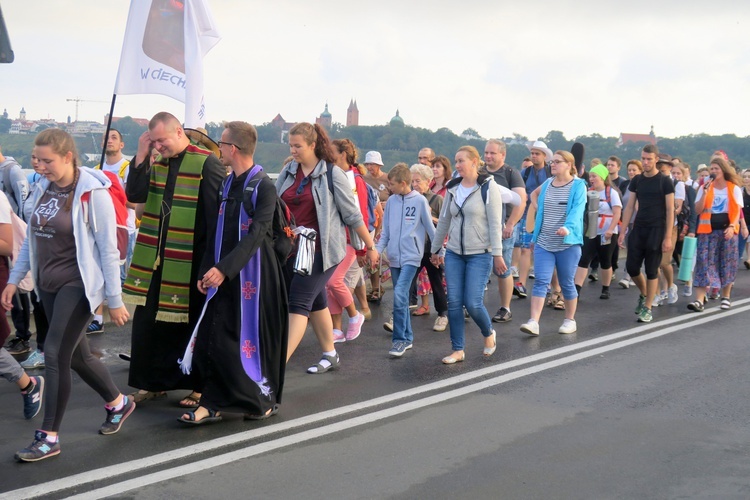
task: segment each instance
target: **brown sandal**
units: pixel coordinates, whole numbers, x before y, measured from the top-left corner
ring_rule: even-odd
[[[157,391],[140,391],[140,390],[128,395],[136,403],[141,403],[150,400],[154,400],[163,398],[167,396],[166,391],[155,392]]]
[[[382,299],[384,293],[384,289],[381,285],[378,290],[373,290],[368,299],[369,302],[373,302],[380,303]]]
[[[185,408],[196,408],[199,406],[200,400],[201,395],[193,391],[186,397],[179,401],[178,406]]]
[[[554,304],[554,309],[557,310],[565,310],[565,303],[563,298],[561,294],[556,296],[556,300]]]

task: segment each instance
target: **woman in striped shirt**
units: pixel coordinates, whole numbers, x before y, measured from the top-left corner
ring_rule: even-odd
[[[553,177],[548,179],[536,190],[531,194],[531,204],[527,218],[527,231],[531,231],[531,221],[534,221],[533,228],[534,256],[536,276],[530,304],[530,320],[521,326],[521,331],[533,335],[539,335],[539,320],[549,284],[556,268],[565,304],[566,317],[558,333],[574,333],[577,329],[574,317],[576,311],[578,295],[574,283],[575,272],[581,255],[581,248],[583,241],[583,219],[586,200],[586,182],[577,177],[574,157],[566,151],[556,151],[551,164]]]

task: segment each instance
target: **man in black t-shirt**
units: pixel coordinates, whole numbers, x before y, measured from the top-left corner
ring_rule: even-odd
[[[492,175],[497,184],[515,192],[520,196],[521,202],[517,207],[506,203],[503,208],[504,219],[503,232],[503,257],[506,263],[511,263],[515,239],[515,227],[523,215],[526,204],[526,193],[525,184],[519,171],[504,163],[507,150],[506,144],[502,141],[497,139],[490,139],[485,146],[484,155],[485,165],[482,170],[488,174]],[[514,285],[509,266],[505,273],[498,276],[498,288],[500,296],[500,307],[492,318],[493,322],[506,322],[511,320],[512,316],[510,309]]]
[[[638,209],[634,223],[628,237],[626,267],[627,271],[640,290],[640,295],[636,312],[639,321],[647,323],[652,321],[651,307],[658,287],[658,273],[663,251],[669,251],[673,246],[671,229],[674,224],[674,186],[670,179],[659,172],[656,167],[658,152],[656,145],[648,144],[642,150],[641,157],[643,172],[632,179],[627,189],[635,194],[630,196],[622,220],[630,220],[637,200]],[[619,245],[623,246],[625,231],[619,236]],[[640,274],[641,265],[645,265],[646,277]]]

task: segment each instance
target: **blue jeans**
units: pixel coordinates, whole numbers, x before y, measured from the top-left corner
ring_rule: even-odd
[[[137,235],[137,231],[133,231],[135,232],[129,233],[128,243],[128,247],[126,255],[126,259],[125,263],[120,266],[120,270],[121,284],[124,284],[132,259]]]
[[[394,288],[393,311],[393,333],[392,338],[393,342],[400,341],[413,342],[413,332],[410,320],[409,309],[409,293],[412,282],[417,273],[418,267],[411,265],[404,265],[400,268],[390,267],[391,275]]]
[[[575,275],[581,255],[581,245],[573,245],[564,250],[556,252],[550,252],[535,244],[534,249],[534,268],[536,276],[532,293],[532,297],[545,297],[555,269],[557,269],[558,278],[564,299],[568,300],[572,300],[578,297],[577,291],[575,287],[574,279]]]
[[[465,329],[463,307],[465,306],[470,316],[479,327],[483,336],[488,337],[492,334],[492,329],[490,317],[484,305],[484,290],[493,266],[493,256],[489,253],[466,255],[457,254],[447,250],[445,257],[445,270],[448,293],[448,315],[452,347],[455,352],[464,350]]]
[[[747,239],[743,238],[740,234],[738,237],[738,259],[742,261],[742,257],[745,250],[745,245],[747,241]],[[750,255],[748,255],[748,258],[750,258]]]

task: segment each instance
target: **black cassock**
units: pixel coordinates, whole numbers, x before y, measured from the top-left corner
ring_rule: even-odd
[[[240,240],[239,222],[246,173],[232,181],[225,209],[224,227],[215,229],[222,232],[222,244],[220,260],[215,264],[212,243],[201,267],[201,278],[213,265],[227,276],[213,299],[209,301],[205,316],[199,325],[193,357],[193,365],[203,385],[201,405],[210,409],[261,415],[281,401],[286,360],[288,317],[288,301],[282,266],[273,249],[272,220],[276,204],[276,190],[271,180],[263,173],[258,174],[263,178],[258,186],[257,207],[247,234]],[[240,304],[241,294],[240,271],[257,251],[261,259],[261,278],[257,293],[260,298],[258,325],[259,344],[258,349],[262,372],[270,391],[264,391],[245,373],[241,358]],[[213,242],[215,235],[211,235],[208,242]]]

